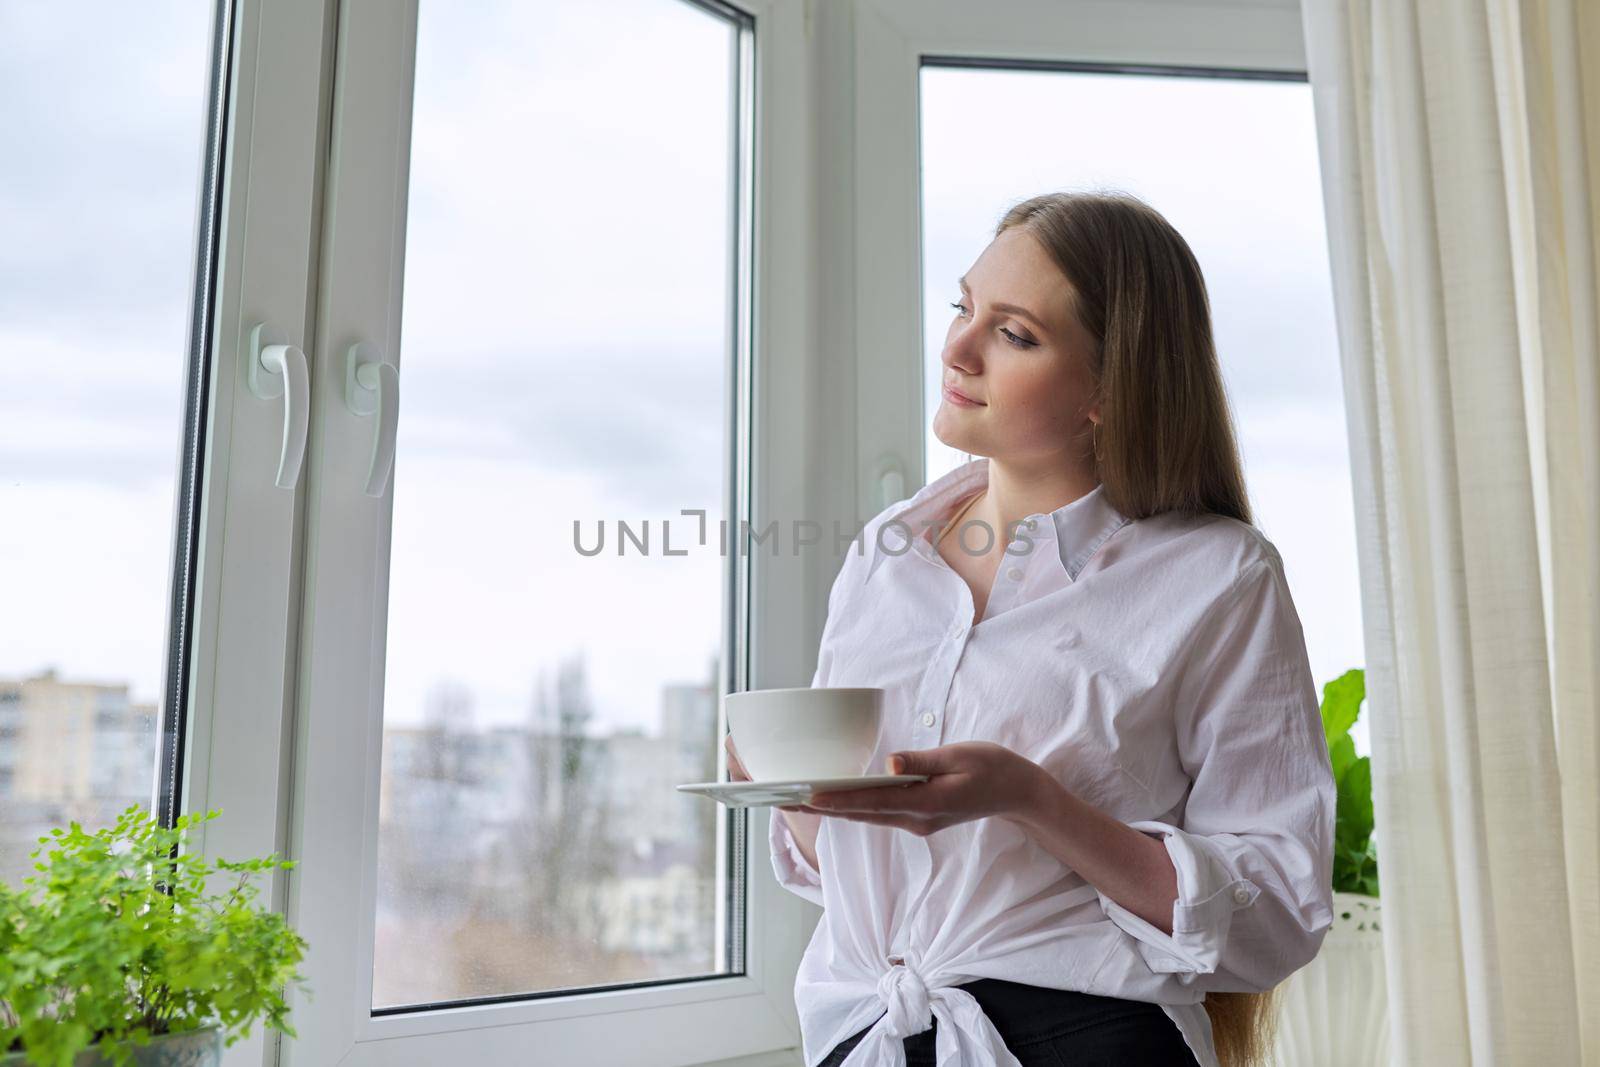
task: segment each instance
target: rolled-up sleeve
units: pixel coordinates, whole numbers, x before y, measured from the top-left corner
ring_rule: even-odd
[[[819,871],[808,862],[795,841],[782,812],[772,808],[769,812],[769,844],[773,867],[778,883],[798,896],[822,907],[824,902]]]
[[[1128,825],[1161,836],[1178,877],[1170,935],[1103,895],[1099,898],[1109,919],[1136,940],[1136,947],[1153,972],[1175,974],[1180,982],[1208,992],[1269,990],[1316,956],[1332,920],[1331,881],[1336,790],[1302,632],[1277,555],[1270,549],[1245,567],[1229,592],[1218,600],[1197,629],[1176,690],[1175,720],[1179,753],[1191,783],[1177,823],[1145,819]]]
[[[774,871],[779,885],[820,906],[824,905],[819,871],[806,859],[796,842],[783,813],[775,808],[769,808],[769,850]],[[826,686],[827,667],[832,655],[825,651],[819,663],[810,687]]]

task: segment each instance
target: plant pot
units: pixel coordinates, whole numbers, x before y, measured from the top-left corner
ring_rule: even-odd
[[[1280,1010],[1278,1036],[1273,1052],[1274,1067],[1382,1067],[1389,1063],[1389,1033],[1381,914],[1379,898],[1348,892],[1333,893],[1333,924],[1316,959],[1286,979],[1279,993]]]
[[[128,1046],[132,1054],[128,1067],[218,1067],[221,1061],[222,1031],[217,1025],[200,1029],[155,1037],[143,1048]],[[113,1061],[101,1055],[99,1046],[92,1046],[75,1057],[74,1067],[108,1067]],[[28,1062],[23,1052],[0,1055],[0,1067],[24,1067]]]

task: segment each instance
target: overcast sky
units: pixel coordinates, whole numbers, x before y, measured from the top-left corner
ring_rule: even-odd
[[[480,725],[523,716],[536,673],[563,655],[586,653],[602,726],[656,726],[662,685],[706,679],[718,636],[719,556],[574,559],[570,519],[656,518],[699,505],[718,517],[722,468],[729,31],[704,13],[664,0],[568,6],[511,2],[421,8],[403,340],[405,398],[397,467],[387,688],[389,722],[419,722],[431,687],[449,681],[471,689]],[[0,582],[0,674],[17,677],[53,664],[70,678],[129,683],[140,700],[159,695],[208,28],[193,2],[99,7],[95,36],[50,5],[0,4],[0,143],[17,146],[0,172]],[[1362,660],[1349,482],[1309,90],[1300,84],[939,70],[924,73],[925,333],[936,361],[954,289],[1008,204],[1040,190],[1110,185],[1144,195],[1186,235],[1205,269],[1259,523],[1284,556],[1319,684]],[[930,477],[960,459],[930,439]]]
[[[12,677],[55,665],[72,678],[132,685],[137,699],[156,700],[162,669],[174,482],[179,442],[185,337],[206,79],[208,18],[201,3],[98,4],[91,34],[81,14],[52,4],[0,3],[0,144],[7,146],[0,174],[0,603],[0,672]]]

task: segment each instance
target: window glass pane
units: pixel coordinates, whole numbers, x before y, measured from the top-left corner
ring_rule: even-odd
[[[716,779],[726,557],[717,550],[728,448],[732,132],[737,28],[679,0],[633,0],[605,5],[515,2],[420,6],[401,353],[403,396],[394,484],[374,972],[374,1008],[707,975],[726,968],[718,805],[674,791],[674,784]],[[704,509],[709,532],[705,544],[682,509]],[[639,540],[619,543],[619,519]],[[670,556],[661,523],[672,518]]]
[[[0,422],[0,878],[13,885],[33,872],[29,855],[47,829],[75,819],[91,830],[110,823],[127,805],[152,803],[173,559],[174,509],[181,483],[193,269],[207,124],[211,18],[203,4],[164,1],[96,7],[92,32],[86,32],[83,13],[59,4],[0,4],[0,140],[7,148],[0,176]]]
[[[959,278],[986,245],[1006,208],[1042,192],[1105,188],[1129,191],[1153,205],[1184,235],[1202,265],[1211,301],[1215,336],[1237,425],[1256,523],[1281,551],[1305,633],[1317,686],[1364,662],[1350,471],[1311,94],[1304,82],[1070,72],[927,67],[920,73],[923,182],[926,476],[934,479],[967,459],[932,436],[931,421],[939,401],[940,357]],[[1359,751],[1368,752],[1365,716],[1352,731]]]

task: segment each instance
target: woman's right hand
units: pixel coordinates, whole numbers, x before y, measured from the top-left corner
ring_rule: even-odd
[[[800,805],[777,805],[778,810],[785,813],[783,819],[806,861],[816,868],[818,863],[816,855],[816,840],[822,817],[820,813],[809,811]],[[737,754],[731,735],[725,735],[724,746],[729,759],[730,779],[734,781],[748,781],[752,780]]]
[[[724,736],[724,744],[729,760],[730,781],[752,781],[751,777],[739,758],[731,734]],[[793,805],[784,806],[780,805],[778,810],[796,812],[804,811],[802,807]]]
[[[752,780],[738,756],[731,734],[724,737],[724,746],[729,759],[730,779],[734,781],[748,781]]]

